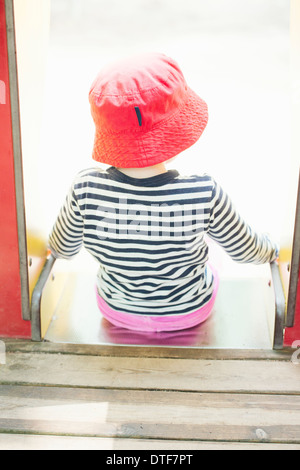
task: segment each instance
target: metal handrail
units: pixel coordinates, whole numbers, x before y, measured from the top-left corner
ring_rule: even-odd
[[[33,291],[31,301],[31,322],[32,340],[37,342],[41,341],[41,304],[43,291],[55,263],[56,259],[51,253],[47,258],[40,275],[36,285]]]
[[[275,323],[274,334],[273,349],[279,350],[283,348],[284,338],[284,329],[286,325],[286,301],[285,294],[281,278],[280,272],[279,265],[277,261],[273,261],[270,265],[271,269],[272,278],[275,297]]]

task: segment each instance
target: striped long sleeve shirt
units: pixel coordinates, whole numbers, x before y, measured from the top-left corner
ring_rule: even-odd
[[[202,307],[211,299],[213,291],[213,278],[207,275],[208,249],[206,236],[210,237],[223,247],[231,258],[237,262],[261,264],[270,262],[276,258],[276,245],[265,235],[254,232],[235,209],[229,197],[210,175],[181,176],[175,169],[154,177],[143,179],[132,178],[112,167],[107,170],[96,168],[83,171],[78,174],[73,183],[51,233],[49,243],[54,256],[62,258],[71,258],[79,252],[82,246],[99,262],[98,281],[98,292],[111,309],[133,314],[157,316],[166,315],[182,315],[191,313]]]

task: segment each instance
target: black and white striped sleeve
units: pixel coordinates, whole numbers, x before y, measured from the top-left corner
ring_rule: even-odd
[[[70,259],[80,252],[83,242],[83,219],[79,209],[74,190],[72,186],[61,209],[53,228],[49,238],[49,247],[54,256],[58,258]]]
[[[229,197],[215,181],[214,187],[212,193],[212,201],[208,234],[211,238],[221,245],[234,261],[241,263],[246,263],[261,264],[270,262],[276,259],[278,255],[278,246],[270,240],[267,234],[260,234],[255,232],[241,217],[234,207]]]

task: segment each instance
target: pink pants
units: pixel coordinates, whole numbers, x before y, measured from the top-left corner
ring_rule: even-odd
[[[147,332],[177,331],[191,328],[205,321],[211,314],[215,301],[219,285],[219,277],[215,269],[210,266],[212,272],[214,277],[214,289],[212,297],[207,304],[196,311],[189,314],[183,315],[152,316],[136,314],[131,314],[114,310],[110,308],[100,295],[96,289],[98,307],[102,314],[109,322],[118,327],[125,328],[131,330]]]

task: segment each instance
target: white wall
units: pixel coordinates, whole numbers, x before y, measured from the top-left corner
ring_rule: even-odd
[[[296,189],[299,175],[300,155],[300,81],[300,2],[297,0],[291,0],[291,57],[291,130],[292,138],[291,159],[289,179],[291,183],[289,187],[289,194],[288,192],[289,201],[296,201]],[[291,203],[287,207],[285,225],[289,226],[294,223],[295,205]],[[292,239],[286,233],[285,245],[291,245]]]
[[[44,106],[45,78],[48,55],[50,24],[50,0],[14,0],[18,71],[19,81],[20,107],[24,177],[27,224],[29,231],[36,233],[44,231],[41,225],[41,215],[44,209],[43,202],[44,180],[47,176],[47,167],[44,165],[40,173],[41,161],[41,143],[42,121]]]

